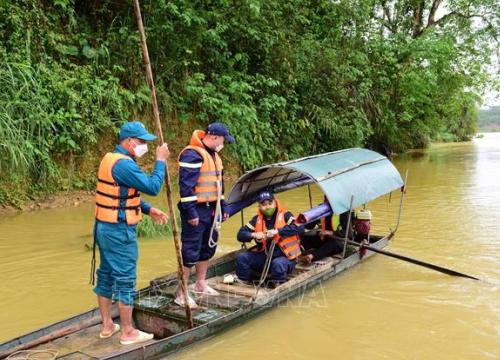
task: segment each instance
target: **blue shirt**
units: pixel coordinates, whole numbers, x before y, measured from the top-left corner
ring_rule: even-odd
[[[306,228],[302,225],[297,225],[294,221],[295,219],[293,215],[290,211],[286,211],[284,215],[284,219],[287,225],[283,226],[284,227],[278,229],[278,233],[281,238],[286,238],[295,235],[302,235]],[[250,242],[253,238],[252,233],[255,232],[255,226],[257,222],[258,215],[256,215],[245,225],[241,227],[237,235],[238,241],[243,242]],[[275,228],[275,224],[277,212],[276,211],[270,219],[265,218],[266,229],[271,230]],[[285,256],[280,248],[276,246],[272,257]],[[269,248],[271,244],[271,241],[267,241],[267,248]],[[262,247],[262,243],[258,243],[259,248]]]
[[[121,159],[117,161],[113,167],[112,172],[113,179],[120,185],[120,197],[127,197],[129,187],[130,188],[138,189],[139,192],[154,196],[159,193],[163,184],[165,172],[165,163],[161,161],[156,161],[151,175],[147,175],[138,165],[135,160],[128,151],[124,149],[121,145],[116,145],[114,152],[124,154],[131,157],[131,159]],[[148,214],[152,206],[141,198],[141,209],[143,213]],[[118,222],[126,222],[124,210],[120,209],[118,215]],[[126,199],[120,199],[120,207],[125,207]]]
[[[179,189],[181,198],[196,196],[195,189],[200,173],[203,160],[202,156],[195,150],[187,149],[180,154],[179,161],[180,165],[179,170]],[[196,218],[200,218],[197,211],[197,200],[192,200],[194,201],[179,202],[179,208],[181,211],[181,215],[186,214],[188,220]],[[211,156],[215,156],[215,152],[206,146],[205,149]],[[222,212],[225,213],[226,204],[224,200],[221,201]],[[224,183],[222,180],[222,194],[224,194]]]

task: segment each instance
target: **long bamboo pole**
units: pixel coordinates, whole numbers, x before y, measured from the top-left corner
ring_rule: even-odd
[[[394,258],[431,269],[448,275],[453,276],[468,278],[474,280],[480,280],[479,278],[463,273],[444,267],[434,264],[426,262],[406,256],[384,250],[380,249],[367,245],[344,239],[335,237],[335,239],[341,240],[348,244],[362,248]]]
[[[164,143],[163,133],[161,127],[160,117],[158,107],[152,70],[150,62],[145,33],[140,8],[139,0],[134,0],[134,11],[138,27],[140,34],[141,44],[147,80],[150,88],[152,107],[156,128],[156,132],[160,145]],[[180,241],[177,220],[175,215],[175,211],[172,194],[171,183],[168,168],[166,166],[165,175],[165,186],[169,210],[170,218],[172,222],[174,243],[178,265],[178,275],[186,304],[185,309],[189,329],[193,327],[193,323],[191,311],[187,301],[188,297],[187,285],[183,275],[182,257],[180,247]]]

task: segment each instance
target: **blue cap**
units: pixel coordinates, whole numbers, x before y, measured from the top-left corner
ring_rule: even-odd
[[[261,203],[266,200],[274,200],[274,196],[272,192],[268,191],[264,191],[259,194],[257,199],[259,203]]]
[[[215,122],[208,125],[206,132],[207,134],[220,136],[224,136],[225,140],[229,142],[229,143],[233,143],[235,142],[235,138],[231,135],[227,127],[223,124],[219,122]]]
[[[142,122],[136,121],[131,121],[133,122],[128,122],[121,126],[120,131],[120,141],[129,138],[136,138],[147,141],[152,141],[156,139],[156,136],[148,132]]]

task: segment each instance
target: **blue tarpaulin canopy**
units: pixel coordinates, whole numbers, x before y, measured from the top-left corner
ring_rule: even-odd
[[[238,179],[234,185],[227,199],[229,206],[228,211],[231,215],[254,203],[258,194],[262,191],[269,190],[276,193],[315,183],[320,187],[328,199],[333,212],[339,214],[349,210],[351,198],[353,196],[353,209],[403,186],[403,181],[399,173],[392,163],[384,156],[373,151],[365,149],[353,148],[303,158],[264,166],[248,172]]]

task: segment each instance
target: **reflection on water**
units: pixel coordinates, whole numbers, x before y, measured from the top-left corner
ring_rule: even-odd
[[[342,357],[360,359],[500,359],[500,287],[481,282],[451,277],[393,259],[377,255],[366,263],[350,271],[279,308],[273,309],[257,318],[176,355],[177,359],[217,359],[235,357],[254,360],[258,351],[259,358],[266,359],[277,357],[299,359]],[[484,138],[468,143],[437,145],[426,151],[407,155],[394,162],[401,172],[409,171],[409,183],[402,223],[396,238],[388,249],[500,283],[499,251],[500,212],[500,134],[487,134]],[[88,204],[74,209],[58,209],[8,216],[0,220],[0,272],[3,282],[0,319],[0,341],[94,307],[95,299],[88,284],[90,253],[83,244],[91,244],[92,205]],[[146,286],[150,278],[175,270],[176,263],[172,241],[163,239],[151,239],[140,242],[139,287]],[[369,205],[374,214],[374,228],[380,233],[395,225],[399,196],[396,192],[391,198],[384,197]],[[224,225],[218,255],[239,248],[234,236],[240,225],[240,216],[235,216]],[[306,189],[299,189],[280,195],[282,202],[296,213],[310,207]],[[322,195],[313,188],[314,203],[321,203]],[[245,211],[245,221],[252,216],[254,208]]]

